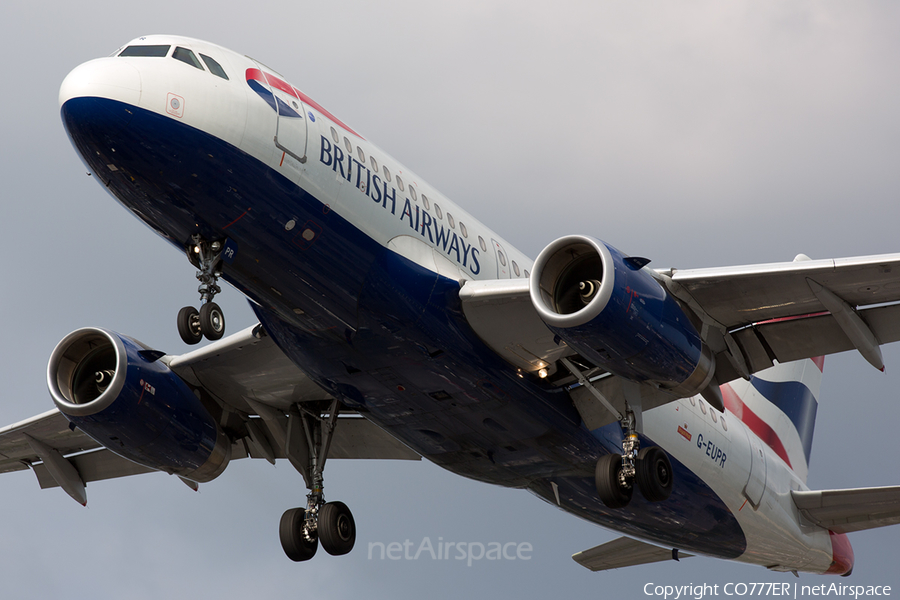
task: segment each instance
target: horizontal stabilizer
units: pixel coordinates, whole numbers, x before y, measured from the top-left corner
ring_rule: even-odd
[[[575,554],[571,557],[581,565],[593,571],[600,571],[650,563],[672,560],[694,556],[687,554],[682,554],[676,549],[666,549],[626,537],[621,537],[614,540],[587,550]]]
[[[900,486],[883,487],[810,491],[791,491],[795,504],[805,518],[817,525],[837,533],[846,533],[896,524],[900,524]]]

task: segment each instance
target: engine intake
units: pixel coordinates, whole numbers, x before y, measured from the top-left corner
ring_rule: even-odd
[[[210,481],[223,472],[231,457],[231,443],[215,419],[185,383],[159,359],[159,354],[133,339],[99,328],[84,328],[69,334],[54,348],[48,367],[48,385],[52,398],[62,414],[83,432],[114,453],[139,464],[200,482]]]
[[[658,385],[676,395],[684,397],[704,392],[712,381],[715,368],[714,355],[703,342],[687,314],[650,271],[644,268],[647,259],[627,257],[614,247],[590,237],[574,235],[555,240],[542,251],[535,262],[530,283],[531,299],[542,320],[563,340],[586,359],[615,374],[634,381]]]

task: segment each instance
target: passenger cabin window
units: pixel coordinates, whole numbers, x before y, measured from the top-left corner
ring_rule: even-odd
[[[351,143],[347,137],[343,137],[344,144],[348,154],[352,157],[353,151],[353,147]]]
[[[430,210],[430,202],[426,195],[422,194],[422,199],[424,207],[426,210]]]
[[[405,190],[405,187],[403,182],[399,174],[396,178],[396,180],[398,187],[401,192]]]
[[[460,230],[464,238],[468,238],[468,234],[467,229],[463,222],[459,222]]]
[[[360,162],[364,165],[366,161],[365,155],[363,149],[362,151],[361,147],[357,146],[357,151]]]
[[[516,262],[512,260],[512,264],[515,275],[518,277],[520,276],[520,269]]]
[[[227,75],[224,70],[219,63],[212,58],[208,56],[201,53],[200,56],[203,61],[206,65],[210,72],[214,75],[227,80],[229,79]]]
[[[375,155],[370,155],[370,160],[373,171],[377,174],[379,170],[378,162],[374,156]]]
[[[434,203],[434,207],[436,214],[439,219],[442,219],[443,217],[442,211],[438,204]]]
[[[486,252],[487,248],[486,243],[482,236],[478,237],[479,244],[482,250]]]
[[[197,58],[191,50],[180,47],[177,47],[173,53],[172,58],[181,61],[198,69],[203,70],[202,66]]]
[[[410,194],[412,198],[413,201],[417,201],[417,193],[415,188],[412,184],[409,187]]]
[[[337,132],[334,127],[331,127],[330,129],[332,137],[333,141],[334,140],[335,144],[339,144],[340,142],[340,138]]]
[[[455,221],[451,214],[448,211],[447,216],[448,222],[451,228],[455,228]]]
[[[128,46],[117,56],[124,57],[166,57],[171,46],[167,45],[144,45],[142,46]]]
[[[391,182],[391,175],[390,171],[386,165],[383,165],[383,170],[385,178],[387,182]]]

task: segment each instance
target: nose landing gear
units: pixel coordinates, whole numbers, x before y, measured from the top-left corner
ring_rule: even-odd
[[[221,274],[222,254],[225,246],[221,241],[207,242],[198,235],[193,235],[193,243],[188,250],[190,261],[199,268],[195,276],[201,284],[198,288],[201,298],[201,306],[199,311],[193,307],[185,307],[180,310],[177,317],[178,332],[184,342],[191,345],[199,343],[204,336],[210,340],[218,340],[224,335],[225,321],[223,311],[212,299],[222,291],[218,284],[218,278]]]

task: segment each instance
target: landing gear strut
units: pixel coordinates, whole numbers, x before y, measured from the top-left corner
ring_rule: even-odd
[[[221,241],[208,242],[197,235],[192,236],[193,243],[188,250],[190,261],[199,268],[195,276],[201,284],[198,288],[201,298],[201,306],[199,311],[192,307],[184,307],[179,311],[177,319],[178,332],[185,343],[193,345],[199,343],[204,336],[210,340],[218,340],[224,335],[225,321],[222,309],[212,300],[221,290],[217,282],[221,273],[222,253],[224,245]]]
[[[306,442],[308,457],[306,465],[300,464],[296,455],[288,457],[307,482],[309,490],[306,509],[296,508],[286,511],[280,520],[279,534],[284,553],[292,560],[298,562],[308,560],[313,557],[320,542],[323,549],[331,555],[341,555],[349,553],[354,546],[356,537],[355,521],[349,508],[343,502],[325,502],[323,480],[324,467],[340,407],[336,399],[332,404],[327,418],[311,412],[291,414],[288,437],[300,435],[300,426]],[[288,439],[287,447],[293,446]]]
[[[658,502],[666,500],[670,495],[673,485],[671,464],[666,453],[661,448],[654,446],[641,449],[639,439],[635,427],[635,417],[633,412],[629,409],[622,421],[624,432],[622,455],[611,454],[603,456],[598,460],[595,471],[595,483],[600,500],[609,508],[621,508],[627,506],[632,497],[635,485],[639,488],[645,499],[650,502]]]

